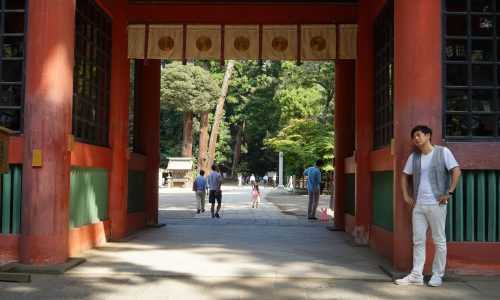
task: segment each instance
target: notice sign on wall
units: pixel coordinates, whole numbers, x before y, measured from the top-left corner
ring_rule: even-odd
[[[7,173],[9,173],[9,137],[12,132],[8,129],[0,126],[0,174]]]

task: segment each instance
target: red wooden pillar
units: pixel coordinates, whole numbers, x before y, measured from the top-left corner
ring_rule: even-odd
[[[125,236],[127,232],[127,202],[128,180],[128,128],[129,118],[128,114],[129,106],[129,80],[130,72],[129,61],[127,58],[127,1],[124,0],[115,1],[115,6],[114,17],[112,21],[111,89],[110,112],[110,133],[109,142],[113,152],[112,159],[112,166],[109,173],[109,197],[108,214],[111,221],[111,234],[113,238],[119,238]]]
[[[142,66],[141,91],[142,91],[141,102],[141,110],[142,132],[140,133],[141,141],[141,148],[143,152],[147,157],[146,186],[146,222],[150,225],[158,223],[158,186],[160,146],[159,140],[160,132],[160,85],[161,75],[160,60],[149,60],[147,64]]]
[[[403,201],[400,185],[401,173],[412,146],[410,135],[412,128],[418,124],[426,124],[433,129],[433,142],[441,145],[442,137],[442,95],[441,86],[442,80],[441,73],[442,69],[441,52],[441,31],[435,28],[441,28],[441,2],[432,0],[421,0],[417,1],[394,1],[394,17],[395,21],[394,44],[395,90],[394,105],[395,163],[394,189],[395,200],[394,211],[394,263],[396,268],[402,270],[409,270],[412,265],[412,240],[411,215],[407,206]]]
[[[334,222],[334,228],[339,229],[344,229],[345,225],[345,212],[347,191],[346,189],[345,158],[352,156],[354,145],[354,130],[353,126],[354,122],[353,118],[354,114],[354,79],[355,81],[354,72],[355,60],[338,60],[335,64],[335,157],[335,171],[334,175],[335,179],[335,198],[334,209],[335,213]]]
[[[356,219],[355,223],[358,228],[357,234],[361,241],[367,241],[368,237],[369,227],[371,223],[372,189],[369,154],[373,147],[373,42],[373,22],[371,18],[371,1],[366,0],[360,3],[360,14],[358,24],[358,58],[356,68],[356,89],[355,112],[355,127],[356,131],[355,144],[355,154],[354,159],[356,164],[355,185],[355,197],[356,201],[355,208]]]
[[[25,100],[24,105],[24,141],[22,207],[22,227],[20,247],[20,262],[27,264],[50,264],[66,262],[68,255],[70,158],[67,143],[71,128],[73,88],[74,33],[75,13],[75,0],[33,0],[28,7],[28,15]],[[32,155],[35,150],[41,150],[41,167],[32,167]]]

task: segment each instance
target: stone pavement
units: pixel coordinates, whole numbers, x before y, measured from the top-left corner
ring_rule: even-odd
[[[211,219],[208,202],[205,213],[195,214],[194,192],[181,189],[161,190],[159,202],[160,222],[165,222],[167,226],[160,228],[149,228],[136,233],[135,238],[127,242],[106,244],[81,254],[87,261],[62,275],[32,275],[32,283],[18,283],[0,282],[0,299],[243,299],[402,299],[493,299],[500,296],[499,279],[494,277],[447,278],[442,288],[395,286],[389,276],[379,268],[379,264],[386,262],[367,247],[353,247],[345,241],[350,238],[343,232],[332,232],[324,228],[331,223],[305,220],[307,197],[292,195],[285,190],[263,189],[260,209],[251,208],[251,192],[249,187],[238,188],[224,186],[221,219]],[[329,197],[322,197],[320,207],[328,207]]]

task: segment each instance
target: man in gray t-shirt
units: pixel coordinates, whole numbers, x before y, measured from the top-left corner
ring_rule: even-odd
[[[212,171],[209,175],[207,180],[209,187],[209,202],[211,205],[211,210],[212,218],[220,218],[219,213],[221,206],[222,195],[221,191],[222,177],[218,171],[216,164],[211,166]],[[217,207],[214,212],[215,200],[217,200]]]

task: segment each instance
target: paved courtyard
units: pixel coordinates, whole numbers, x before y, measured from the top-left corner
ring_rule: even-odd
[[[470,278],[466,280],[446,279],[442,288],[396,286],[379,265],[387,262],[366,247],[354,247],[346,242],[350,238],[343,232],[333,232],[325,229],[332,222],[306,221],[307,196],[291,194],[285,190],[263,189],[260,209],[251,208],[251,191],[249,187],[224,186],[221,219],[211,218],[208,202],[205,213],[197,214],[193,192],[182,189],[161,189],[159,203],[159,221],[167,224],[163,227],[145,229],[134,234],[135,238],[125,242],[108,243],[80,254],[87,261],[62,275],[32,275],[32,283],[0,282],[0,299],[236,299],[477,299],[493,299],[500,296],[497,277]],[[323,196],[318,207],[329,207],[329,197]]]

